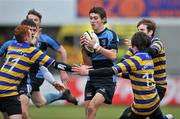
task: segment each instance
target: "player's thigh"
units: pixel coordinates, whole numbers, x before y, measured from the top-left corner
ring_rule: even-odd
[[[29,108],[29,102],[30,100],[28,96],[24,94],[21,94],[19,97],[21,103],[22,111],[24,112],[28,112]]]
[[[20,114],[16,114],[9,116],[9,119],[22,119],[22,115]]]
[[[98,84],[97,86],[96,84],[96,95],[98,93],[102,94],[105,99],[104,103],[108,104],[112,104],[112,101],[115,90],[115,85],[102,84]]]
[[[96,92],[96,90],[94,86],[94,84],[92,84],[92,83],[88,81],[87,84],[86,82],[84,97],[85,95],[85,101],[92,100],[92,99],[94,96]]]
[[[31,97],[31,99],[35,105],[42,105],[46,103],[46,99],[44,97],[40,92],[41,91],[33,91]]]
[[[90,102],[89,105],[90,106],[97,108],[104,103],[105,99],[103,95],[101,93],[97,92]]]

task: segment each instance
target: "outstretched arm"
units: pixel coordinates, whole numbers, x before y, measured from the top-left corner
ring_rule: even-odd
[[[54,61],[52,64],[52,66],[56,69],[58,69],[63,71],[74,72],[72,70],[72,66],[69,65],[62,62],[60,62]]]
[[[53,76],[46,67],[42,66],[39,67],[39,68],[43,75],[45,79],[46,80],[51,84],[58,90],[60,91],[64,89],[65,88],[63,83],[60,82],[55,80]]]
[[[107,76],[111,76],[122,72],[123,73],[129,71],[135,70],[139,68],[139,61],[140,61],[142,60],[137,61],[137,60],[134,59],[136,58],[130,58],[125,60],[121,63],[118,63],[118,64],[112,67],[102,68],[93,70],[92,68],[91,70],[91,67],[86,65],[76,66],[72,67],[72,71],[76,72],[76,74],[82,75],[97,76],[102,77]],[[135,57],[137,57],[136,55]]]
[[[75,73],[84,76],[82,75],[87,76],[85,75],[93,76],[110,76],[115,74],[115,73],[112,67],[107,68],[103,68],[94,70],[93,71],[92,66],[84,65],[80,65],[82,66],[75,65],[77,66],[72,67],[72,71],[77,72]]]

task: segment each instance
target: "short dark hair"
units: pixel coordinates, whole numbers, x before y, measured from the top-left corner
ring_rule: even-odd
[[[26,25],[19,25],[15,28],[14,33],[14,34],[16,38],[17,42],[22,42],[26,39],[23,38],[29,33],[29,27]]]
[[[100,15],[101,19],[104,19],[105,18],[104,24],[108,23],[107,22],[107,18],[106,11],[101,7],[94,7],[89,11],[89,15],[91,13],[95,13]]]
[[[131,40],[133,41],[131,41],[132,45],[132,47],[136,46],[139,51],[148,51],[150,47],[151,43],[151,40],[149,36],[143,32],[137,32],[132,36]]]
[[[28,19],[28,15],[30,15],[31,14],[37,16],[40,20],[41,22],[42,16],[39,12],[34,9],[30,9],[32,10],[29,10],[28,14],[27,13],[26,19]]]
[[[21,25],[27,25],[31,27],[36,27],[36,23],[31,19],[24,19],[21,23]]]
[[[156,31],[157,26],[156,26],[155,22],[149,19],[142,19],[142,20],[138,22],[137,27],[138,27],[142,24],[147,25],[147,27],[148,33],[151,29],[153,32],[153,34],[152,35],[153,37]]]

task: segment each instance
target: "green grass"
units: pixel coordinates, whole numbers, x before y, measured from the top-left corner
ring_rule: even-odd
[[[85,115],[84,108],[83,106],[64,106],[58,105],[60,106],[46,106],[42,108],[37,108],[33,106],[30,107],[30,111],[31,117],[33,119],[85,119]],[[97,115],[97,119],[117,119],[121,114],[126,107],[124,106],[103,106],[98,110]],[[169,107],[164,106],[166,107],[162,107],[162,110],[164,114],[170,113],[174,115],[175,119],[180,119],[180,107]],[[1,119],[2,119],[2,117],[0,118]]]

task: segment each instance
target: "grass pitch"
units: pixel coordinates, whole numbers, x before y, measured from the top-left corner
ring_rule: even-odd
[[[85,119],[85,114],[84,107],[82,106],[63,106],[59,105],[61,106],[48,106],[41,108],[32,107],[30,108],[30,112],[32,119]],[[101,106],[97,113],[97,119],[118,119],[118,118],[126,107],[127,106]],[[174,115],[175,119],[180,119],[180,107],[168,107],[164,106],[166,107],[162,107],[163,114],[167,114],[170,113]]]
[[[57,106],[46,106],[41,108],[37,108],[33,106],[30,107],[30,109],[31,119],[85,119],[85,114],[84,107],[82,106],[65,106],[59,105]],[[97,119],[118,119],[118,118],[126,107],[127,106],[101,106],[97,113]],[[172,107],[166,106],[161,108],[164,114],[170,113],[174,115],[175,119],[180,119],[180,107]],[[0,119],[3,119],[1,115],[0,114]]]

